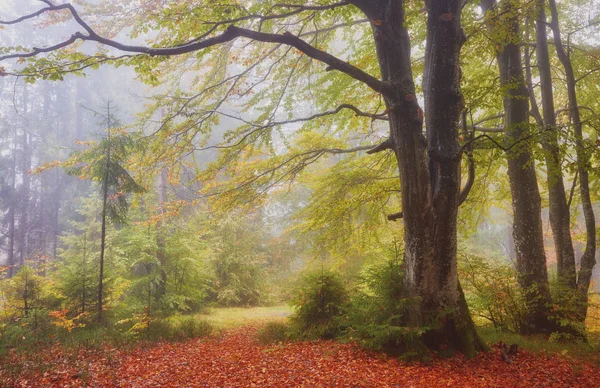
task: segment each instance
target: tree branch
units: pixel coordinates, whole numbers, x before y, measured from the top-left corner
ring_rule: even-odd
[[[468,129],[470,129],[475,132],[490,133],[500,133],[504,132],[504,128],[500,127],[487,127],[471,126],[467,126]]]
[[[50,6],[41,9],[35,12],[18,18],[13,20],[7,21],[0,20],[0,25],[10,25],[17,24],[26,20],[34,18],[39,16],[47,12],[60,10],[64,9],[68,9],[69,4],[64,4],[56,6],[50,4]]]
[[[380,144],[367,151],[367,154],[374,154],[383,151],[391,149],[393,149],[393,144],[390,138],[388,138]]]
[[[474,123],[473,123],[472,127],[475,127],[483,123],[488,121],[495,120],[499,119],[504,118],[504,113],[500,113],[498,114],[486,117]]]
[[[474,184],[475,180],[475,163],[473,153],[473,144],[471,141],[465,149],[465,153],[467,157],[468,169],[468,176],[465,185],[461,191],[459,195],[459,206],[465,202]],[[464,110],[462,114],[462,128],[463,136],[466,140],[467,138],[472,139],[473,137],[473,132],[469,133],[468,130],[466,120],[467,122],[467,110]]]
[[[580,170],[576,170],[575,173],[570,191],[569,197],[567,205],[570,209],[574,195],[575,189],[576,189],[579,171]]]
[[[328,65],[328,69],[338,70],[363,83],[379,93],[386,94],[386,84],[378,79],[358,68],[338,58],[307,43],[298,37],[288,32],[281,34],[265,33],[231,25],[221,34],[200,41],[194,40],[178,46],[159,48],[123,44],[113,40],[105,38],[97,34],[80,16],[71,4],[64,4],[60,6],[55,6],[49,1],[44,1],[50,10],[68,9],[77,23],[86,30],[87,35],[77,31],[67,40],[53,46],[45,48],[34,48],[31,52],[11,54],[0,56],[0,61],[12,58],[21,58],[32,57],[42,53],[51,52],[71,45],[78,39],[85,41],[91,41],[123,51],[156,56],[175,56],[193,52],[231,41],[239,37],[270,43],[277,43],[292,46],[312,58]]]
[[[391,214],[387,216],[387,219],[390,221],[396,221],[403,218],[403,212],[399,212],[397,213]]]

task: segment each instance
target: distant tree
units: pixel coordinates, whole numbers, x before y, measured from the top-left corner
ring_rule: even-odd
[[[83,151],[76,152],[65,164],[70,175],[76,175],[82,178],[89,178],[100,184],[102,201],[100,247],[99,270],[97,304],[97,320],[101,323],[103,312],[103,286],[107,219],[113,222],[125,222],[128,210],[127,193],[142,193],[145,189],[136,182],[123,166],[136,145],[135,139],[120,127],[111,110],[110,102],[108,100],[104,114],[96,112],[102,119],[107,131],[106,137]]]

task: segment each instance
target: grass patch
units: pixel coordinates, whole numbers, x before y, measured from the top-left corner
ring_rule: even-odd
[[[506,344],[516,344],[522,349],[535,353],[552,354],[560,354],[566,356],[571,356],[577,358],[584,358],[588,361],[600,364],[600,344],[594,337],[590,338],[589,342],[557,341],[549,339],[547,336],[538,335],[534,336],[523,336],[518,334],[500,331],[490,326],[488,327],[480,327],[478,330],[483,340],[492,345],[501,341]]]
[[[243,308],[213,308],[209,310],[208,314],[199,314],[195,316],[205,319],[209,322],[216,328],[220,330],[227,330],[249,325],[267,323],[273,321],[279,321],[284,320],[293,312],[292,308],[286,305],[278,306]]]

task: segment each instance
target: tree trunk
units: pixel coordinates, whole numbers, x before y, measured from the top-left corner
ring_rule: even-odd
[[[524,334],[547,332],[553,330],[549,318],[549,305],[551,300],[544,247],[541,213],[541,201],[531,147],[528,142],[522,140],[530,134],[528,92],[525,82],[520,47],[515,41],[519,34],[519,16],[514,13],[508,34],[503,42],[493,42],[499,45],[497,56],[501,86],[507,90],[504,99],[506,144],[508,149],[507,154],[507,164],[513,211],[513,235],[519,284],[527,302],[527,314],[522,329]],[[483,10],[489,18],[488,27],[494,31],[494,24],[500,22],[493,16],[495,0],[485,0],[480,3]],[[504,2],[499,12],[512,15],[510,2]]]
[[[460,80],[459,54],[464,37],[460,24],[461,2],[456,0],[436,1],[429,9],[424,83],[428,133],[427,140],[422,136],[423,113],[417,102],[411,67],[409,34],[403,23],[405,16],[402,1],[355,1],[355,4],[371,19],[382,79],[390,88],[385,99],[390,121],[390,141],[397,158],[400,173],[403,213],[405,250],[405,283],[409,296],[419,298],[420,303],[409,311],[408,324],[431,327],[425,337],[426,344],[433,348],[449,346],[470,356],[486,347],[478,337],[458,282],[456,243],[461,151],[458,142],[458,125],[463,101],[459,90]]]
[[[23,133],[21,146],[22,150],[21,166],[22,182],[19,197],[20,208],[19,211],[20,215],[19,222],[18,245],[18,252],[19,266],[23,266],[28,255],[27,244],[29,229],[29,209],[31,178],[30,174],[31,164],[30,145],[29,136],[26,130]]]
[[[167,258],[165,248],[165,220],[161,217],[157,225],[157,234],[156,241],[158,250],[156,254],[159,265],[159,272],[161,280],[157,293],[157,298],[164,296],[166,292],[167,280],[166,265]],[[159,210],[162,214],[164,216],[166,201],[167,203],[167,191],[168,177],[166,168],[163,168],[160,173],[159,180],[159,198],[160,206]]]
[[[106,218],[107,216],[106,211],[108,192],[108,167],[105,176],[106,181],[103,186],[103,203],[101,219],[101,240],[99,266],[98,292],[97,311],[97,319],[100,324],[103,319],[103,289],[104,267],[105,248],[106,234]],[[106,153],[109,155],[109,152]]]
[[[584,147],[583,131],[576,91],[576,81],[570,57],[563,44],[558,21],[558,13],[555,0],[549,0],[552,19],[550,25],[552,29],[558,57],[564,67],[567,82],[567,86],[570,120],[574,130],[576,147],[577,167],[580,183],[580,194],[586,229],[586,247],[580,261],[580,267],[577,279],[577,288],[581,297],[581,303],[577,307],[578,311],[577,318],[580,322],[584,322],[587,316],[588,300],[588,295],[593,269],[595,265],[596,245],[596,222],[592,202],[590,197],[588,168],[590,168],[590,156]]]
[[[462,150],[458,142],[458,128],[463,105],[462,95],[460,91],[461,73],[459,56],[461,48],[466,38],[460,24],[462,2],[458,0],[429,2],[425,60],[424,85],[428,150],[430,178],[430,197],[433,207],[433,241],[434,247],[433,266],[422,265],[422,296],[425,303],[425,311],[432,311],[435,316],[448,307],[453,311],[441,320],[438,332],[433,335],[432,339],[439,343],[444,341],[468,355],[487,348],[478,336],[469,312],[464,295],[458,281],[457,266],[457,223],[461,178],[461,164]]]
[[[83,284],[82,287],[82,303],[81,314],[85,313],[87,297],[86,286],[87,288],[87,233],[84,231],[83,242],[82,263],[82,267],[81,271]]]
[[[11,193],[7,216],[8,218],[8,229],[9,245],[7,255],[8,273],[8,277],[12,278],[16,272],[15,247],[15,214],[17,206],[16,185],[16,170],[17,166],[16,159],[16,147],[17,131],[15,126],[13,141],[13,146],[11,162]]]
[[[101,220],[101,238],[99,271],[98,290],[98,296],[97,319],[100,324],[103,320],[103,288],[104,266],[106,235],[107,202],[108,198],[108,190],[110,174],[110,132],[111,128],[110,117],[110,105],[108,105],[108,112],[107,116],[109,121],[107,127],[108,134],[107,135],[108,138],[106,154],[106,169],[102,187],[102,198],[103,202]]]
[[[540,80],[542,103],[542,113],[544,124],[544,134],[542,144],[544,150],[547,169],[547,180],[549,196],[549,213],[557,259],[557,273],[559,282],[562,286],[574,289],[576,285],[575,258],[570,230],[570,212],[565,191],[561,166],[561,159],[558,144],[558,134],[556,125],[552,79],[547,39],[545,5],[545,0],[537,0],[537,6],[538,18],[536,22],[536,34],[537,58]]]
[[[30,185],[31,179],[30,174],[31,164],[30,143],[27,123],[23,122],[23,132],[21,140],[21,157],[20,166],[22,181],[18,200],[20,217],[19,217],[17,238],[18,244],[17,249],[19,265],[21,268],[24,264],[27,257],[27,240],[29,229],[29,222],[28,217],[30,193]],[[25,84],[23,94],[23,116],[29,114],[29,90]]]

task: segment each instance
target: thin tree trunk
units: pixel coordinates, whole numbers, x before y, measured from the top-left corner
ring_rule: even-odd
[[[574,130],[576,146],[577,168],[580,182],[579,189],[586,229],[586,247],[580,261],[580,267],[577,279],[577,287],[582,299],[581,304],[578,308],[578,320],[584,322],[587,315],[588,295],[593,269],[596,263],[595,259],[596,251],[596,222],[592,202],[590,197],[589,180],[590,157],[584,146],[583,131],[576,91],[576,82],[570,57],[563,44],[558,19],[558,13],[555,0],[549,0],[552,19],[550,25],[552,29],[558,57],[564,67],[566,76],[570,118]]]
[[[16,143],[17,131],[15,126],[13,141],[13,146],[11,162],[11,194],[8,212],[9,232],[9,244],[7,256],[8,272],[8,277],[12,278],[16,272],[15,247],[15,215],[17,206],[16,185]]]
[[[82,288],[82,307],[81,311],[82,315],[85,311],[86,305],[86,297],[87,297],[86,293],[87,281],[86,283],[87,277],[86,279],[87,273],[87,233],[84,233],[83,250],[82,255],[83,253],[82,267],[81,271],[82,275],[82,279],[83,283]]]
[[[556,125],[553,90],[551,71],[547,39],[545,5],[545,0],[537,0],[537,7],[538,17],[536,23],[536,33],[537,59],[540,78],[542,110],[545,131],[542,144],[544,150],[547,169],[547,180],[549,196],[549,213],[557,259],[557,272],[559,283],[563,286],[573,289],[576,285],[575,258],[570,228],[570,211],[568,206],[561,168],[561,159],[558,144],[558,133]]]
[[[62,194],[63,189],[62,184],[61,173],[56,169],[55,176],[55,188],[53,197],[52,216],[52,232],[51,236],[52,240],[52,256],[55,261],[57,257],[58,241],[58,237],[60,232],[59,217]]]
[[[28,126],[25,121],[21,141],[21,164],[20,162],[22,181],[18,201],[20,214],[18,226],[18,235],[17,233],[18,243],[17,249],[19,266],[23,266],[27,257],[27,241],[29,229],[29,220],[28,216],[30,195],[30,184],[31,178],[29,172],[31,168],[31,161]],[[29,90],[25,84],[23,94],[23,114],[27,115],[29,111]]]
[[[157,298],[164,296],[166,292],[167,280],[167,275],[166,271],[167,259],[165,248],[165,220],[161,217],[157,226],[157,235],[156,239],[157,247],[157,259],[159,263],[159,271],[161,279],[161,283],[157,293]],[[159,193],[160,211],[164,217],[164,215],[167,198],[167,191],[168,177],[166,168],[163,168],[160,173],[159,180]]]
[[[110,176],[110,132],[111,128],[110,115],[110,102],[108,102],[108,110],[107,115],[108,119],[107,128],[107,138],[108,138],[106,154],[106,169],[102,187],[103,191],[103,197],[102,195],[103,204],[102,208],[101,233],[100,262],[98,286],[98,298],[97,319],[100,324],[103,319],[103,289],[104,267],[106,232],[107,205],[109,180]]]
[[[31,176],[30,178],[31,160],[29,138],[29,136],[25,130],[22,139],[22,157],[21,161],[22,183],[19,196],[20,208],[18,243],[18,250],[19,266],[23,266],[27,257],[27,243],[29,228],[29,214],[30,188]]]

